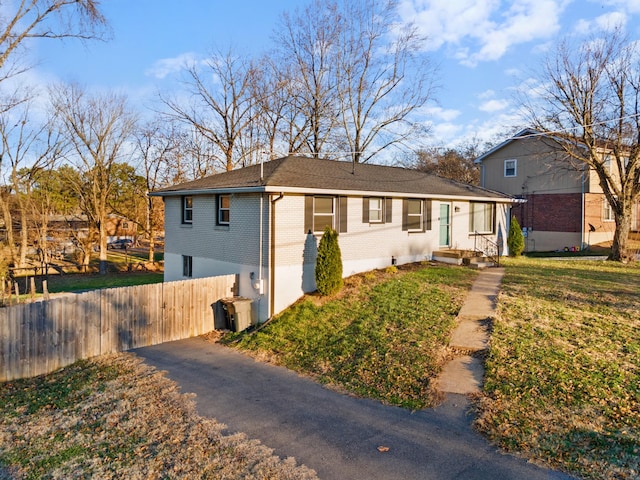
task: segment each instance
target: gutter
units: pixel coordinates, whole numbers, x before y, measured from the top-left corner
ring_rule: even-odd
[[[270,228],[271,232],[269,242],[270,255],[269,266],[270,271],[269,290],[269,317],[268,321],[273,317],[275,308],[274,309],[275,295],[275,245],[276,223],[276,203],[284,197],[284,192],[279,192],[279,196],[275,198],[270,199],[271,210],[270,221]]]
[[[402,198],[420,198],[437,200],[493,202],[502,203],[513,203],[514,199],[498,192],[488,191],[489,194],[495,193],[496,196],[490,196],[446,194],[442,194],[411,192],[378,191],[356,190],[348,190],[317,188],[295,187],[262,186],[258,187],[226,187],[203,189],[194,189],[152,192],[148,195],[161,197],[191,195],[214,195],[220,193],[232,194],[235,193],[266,193],[284,195],[284,193],[306,195],[327,195],[350,196],[368,196]]]

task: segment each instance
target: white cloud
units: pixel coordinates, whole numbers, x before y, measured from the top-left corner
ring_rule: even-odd
[[[406,21],[413,21],[424,35],[428,36],[428,50],[435,50],[445,47],[449,50],[449,54],[465,65],[474,66],[480,62],[498,60],[511,48],[519,44],[548,39],[560,31],[560,17],[570,0],[512,0],[505,2],[490,0],[478,2],[474,0],[402,0],[399,9],[401,17]]]
[[[613,29],[618,26],[623,26],[627,24],[628,18],[626,14],[622,12],[618,11],[616,12],[611,12],[600,16],[596,18],[594,22],[601,30],[605,31],[609,31]]]
[[[424,110],[424,115],[431,118],[436,118],[448,122],[453,120],[459,117],[461,113],[459,110],[451,109],[444,109],[440,107],[429,107]]]
[[[154,65],[145,71],[145,75],[154,77],[158,79],[162,79],[171,74],[176,73],[185,68],[185,66],[192,64],[197,61],[198,57],[194,52],[187,52],[172,58],[161,59],[155,62]]]
[[[477,97],[482,100],[486,99],[490,99],[494,97],[495,97],[496,92],[492,89],[488,89],[478,94]]]
[[[499,111],[506,109],[509,105],[509,101],[502,99],[492,99],[482,103],[478,108],[480,110],[486,112],[491,113]]]

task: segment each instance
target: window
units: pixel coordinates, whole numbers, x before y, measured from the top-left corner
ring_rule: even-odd
[[[507,177],[515,177],[517,174],[517,160],[515,159],[504,160],[504,176]]]
[[[407,223],[409,231],[422,231],[422,219],[423,215],[422,208],[422,200],[410,199],[409,198],[407,208]]]
[[[192,196],[182,196],[182,224],[191,224],[193,217],[193,201]]]
[[[392,223],[392,207],[393,199],[386,197],[363,197],[362,223]]]
[[[603,221],[615,221],[615,218],[614,213],[610,204],[606,198],[604,198],[603,201]]]
[[[334,197],[314,197],[313,223],[314,227],[313,232],[323,232],[327,226],[333,228],[334,212]]]
[[[431,230],[431,218],[432,200],[413,199],[403,199],[403,218],[402,227],[403,231],[414,232]]]
[[[379,197],[369,198],[369,223],[381,223],[383,220],[383,199]]]
[[[470,205],[470,225],[469,230],[473,233],[493,233],[494,229],[495,208],[495,204],[491,203],[484,203],[472,202]]]
[[[182,256],[183,262],[183,276],[186,277],[190,278],[193,276],[192,265],[192,256],[188,256],[184,255]]]
[[[217,204],[218,206],[217,225],[229,225],[230,221],[230,195],[218,195],[218,200]]]
[[[347,232],[347,197],[321,196],[305,196],[305,219],[304,219],[305,233],[311,233],[322,234],[327,226],[335,229],[340,233]]]

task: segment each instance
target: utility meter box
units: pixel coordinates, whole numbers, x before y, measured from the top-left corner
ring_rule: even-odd
[[[228,328],[239,333],[252,325],[252,321],[251,308],[252,300],[244,297],[230,297],[219,300],[226,314]]]

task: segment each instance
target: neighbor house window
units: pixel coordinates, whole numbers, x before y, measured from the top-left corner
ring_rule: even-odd
[[[218,200],[217,204],[218,206],[217,223],[220,225],[229,225],[230,221],[230,195],[218,195]]]
[[[470,232],[475,233],[493,233],[494,229],[495,209],[495,203],[488,203],[472,202],[470,205]]]
[[[403,215],[402,230],[410,232],[421,232],[431,229],[431,209],[432,201],[430,200],[414,199],[403,199]]]
[[[192,196],[182,196],[182,224],[191,224],[193,217],[193,200]]]
[[[603,201],[603,221],[615,221],[615,218],[614,213],[610,204],[606,198],[604,198]]]
[[[515,159],[504,160],[504,176],[507,177],[515,177],[517,174],[517,160]]]
[[[184,255],[182,256],[183,262],[183,276],[186,277],[190,278],[193,276],[192,265],[192,256],[188,256]]]

